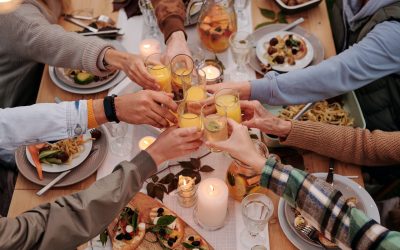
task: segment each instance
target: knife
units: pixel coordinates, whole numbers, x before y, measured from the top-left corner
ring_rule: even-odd
[[[87,25],[86,25],[80,21],[73,18],[69,16],[64,16],[64,18],[65,20],[70,22],[81,27],[85,28],[90,31],[93,32],[98,32],[98,29],[94,28],[95,27],[91,27]]]
[[[73,170],[68,170],[58,175],[58,176],[45,186],[36,193],[39,196],[43,195],[46,192],[57,183],[72,171]],[[91,158],[98,149],[98,147],[94,147],[90,152],[88,156],[85,161],[86,161]]]

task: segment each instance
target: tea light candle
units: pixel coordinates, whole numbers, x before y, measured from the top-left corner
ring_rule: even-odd
[[[194,204],[196,200],[196,194],[195,179],[197,178],[193,178],[186,176],[179,175],[178,186],[178,198],[179,204],[183,207],[192,207]]]
[[[144,137],[140,140],[138,145],[141,150],[144,150],[148,148],[156,139],[155,137],[151,136],[146,136]]]
[[[223,180],[215,178],[208,178],[201,182],[198,188],[197,218],[200,223],[207,227],[211,227],[215,228],[223,226],[227,212],[228,204],[228,190],[227,186]]]
[[[221,71],[215,66],[211,65],[208,65],[204,67],[201,69],[205,72],[207,81],[214,81],[221,75]]]
[[[155,39],[146,39],[142,41],[139,46],[140,52],[141,55],[143,59],[147,58],[150,55],[156,53],[160,53],[161,51],[161,47],[160,42]]]

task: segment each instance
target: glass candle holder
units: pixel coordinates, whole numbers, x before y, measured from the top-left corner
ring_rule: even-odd
[[[195,182],[195,178],[193,178],[185,176],[180,175],[179,177],[178,186],[178,201],[179,205],[186,208],[191,207],[196,203],[197,199],[196,189]]]
[[[202,68],[206,75],[206,78],[207,84],[214,84],[219,83],[223,81],[223,69],[219,62],[216,61],[212,59],[207,59],[206,61],[205,59],[204,65]]]

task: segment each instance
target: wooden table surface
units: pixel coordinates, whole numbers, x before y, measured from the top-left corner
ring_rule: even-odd
[[[41,187],[30,182],[21,175],[19,175],[17,181],[8,216],[14,217],[29,209],[34,207],[42,203],[50,202],[61,196],[70,194],[85,189],[95,181],[95,174],[80,183],[68,187],[51,189],[44,195],[40,197],[35,194]],[[323,0],[319,6],[310,10],[294,15],[287,16],[288,21],[290,22],[302,16],[306,21],[300,25],[319,38],[324,47],[326,59],[327,58],[336,54],[335,50],[325,2]],[[92,95],[82,95],[69,93],[55,86],[49,77],[48,68],[46,65],[43,75],[37,99],[37,103],[54,102],[54,97],[58,97],[65,101],[82,99],[101,98],[106,95],[106,91]],[[285,236],[279,224],[277,213],[278,203],[279,197],[270,192],[270,196],[274,203],[275,207],[274,213],[269,224],[269,230],[270,246],[272,250],[277,249],[296,249]],[[328,172],[329,159],[311,152],[303,153],[304,164],[307,172]],[[271,0],[252,0],[253,24],[258,24],[269,20],[260,15],[259,7],[271,9],[278,11],[277,5]],[[360,177],[353,180],[364,186],[360,167],[336,161],[335,172],[342,175],[355,175]],[[68,30],[76,30],[77,27],[60,19],[60,24]],[[118,13],[107,13],[115,19]]]

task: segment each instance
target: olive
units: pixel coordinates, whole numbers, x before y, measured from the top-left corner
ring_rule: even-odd
[[[275,63],[282,64],[283,64],[285,60],[286,59],[282,56],[277,56],[273,59],[277,62]]]
[[[291,47],[292,45],[292,43],[290,39],[288,39],[285,41],[285,45],[288,47]]]
[[[267,51],[269,55],[271,55],[277,52],[277,49],[274,47],[270,46],[268,49],[268,51]]]
[[[127,234],[124,234],[124,238],[127,240],[131,240],[132,238],[132,237],[129,233],[125,233]]]
[[[164,209],[160,207],[161,208],[158,208],[157,212],[158,214],[162,214],[164,211]]]
[[[174,242],[176,242],[178,238],[178,236],[175,236],[174,238]]]
[[[163,228],[162,227],[159,231],[159,235],[162,237],[164,237],[166,234],[166,230]]]
[[[58,159],[62,161],[60,162],[67,162],[69,158],[69,155],[66,153],[62,151],[58,153],[53,157]]]
[[[200,246],[200,241],[193,241],[192,244],[194,246]]]
[[[191,236],[187,239],[190,241],[194,241],[194,237],[192,236]]]
[[[293,47],[291,51],[293,55],[295,55],[299,52],[298,51],[297,49],[293,49]]]
[[[168,243],[167,241],[168,246],[172,247],[174,243],[172,240],[173,239],[168,239]]]
[[[98,140],[100,138],[101,138],[102,133],[101,132],[100,130],[96,129],[92,129],[90,132],[91,136],[93,139]]]
[[[279,42],[277,38],[273,37],[275,38],[272,38],[269,42],[269,43],[271,46],[275,46],[277,43],[278,45],[278,41]]]
[[[118,234],[116,237],[117,240],[122,240],[124,237],[124,235],[122,234]]]

